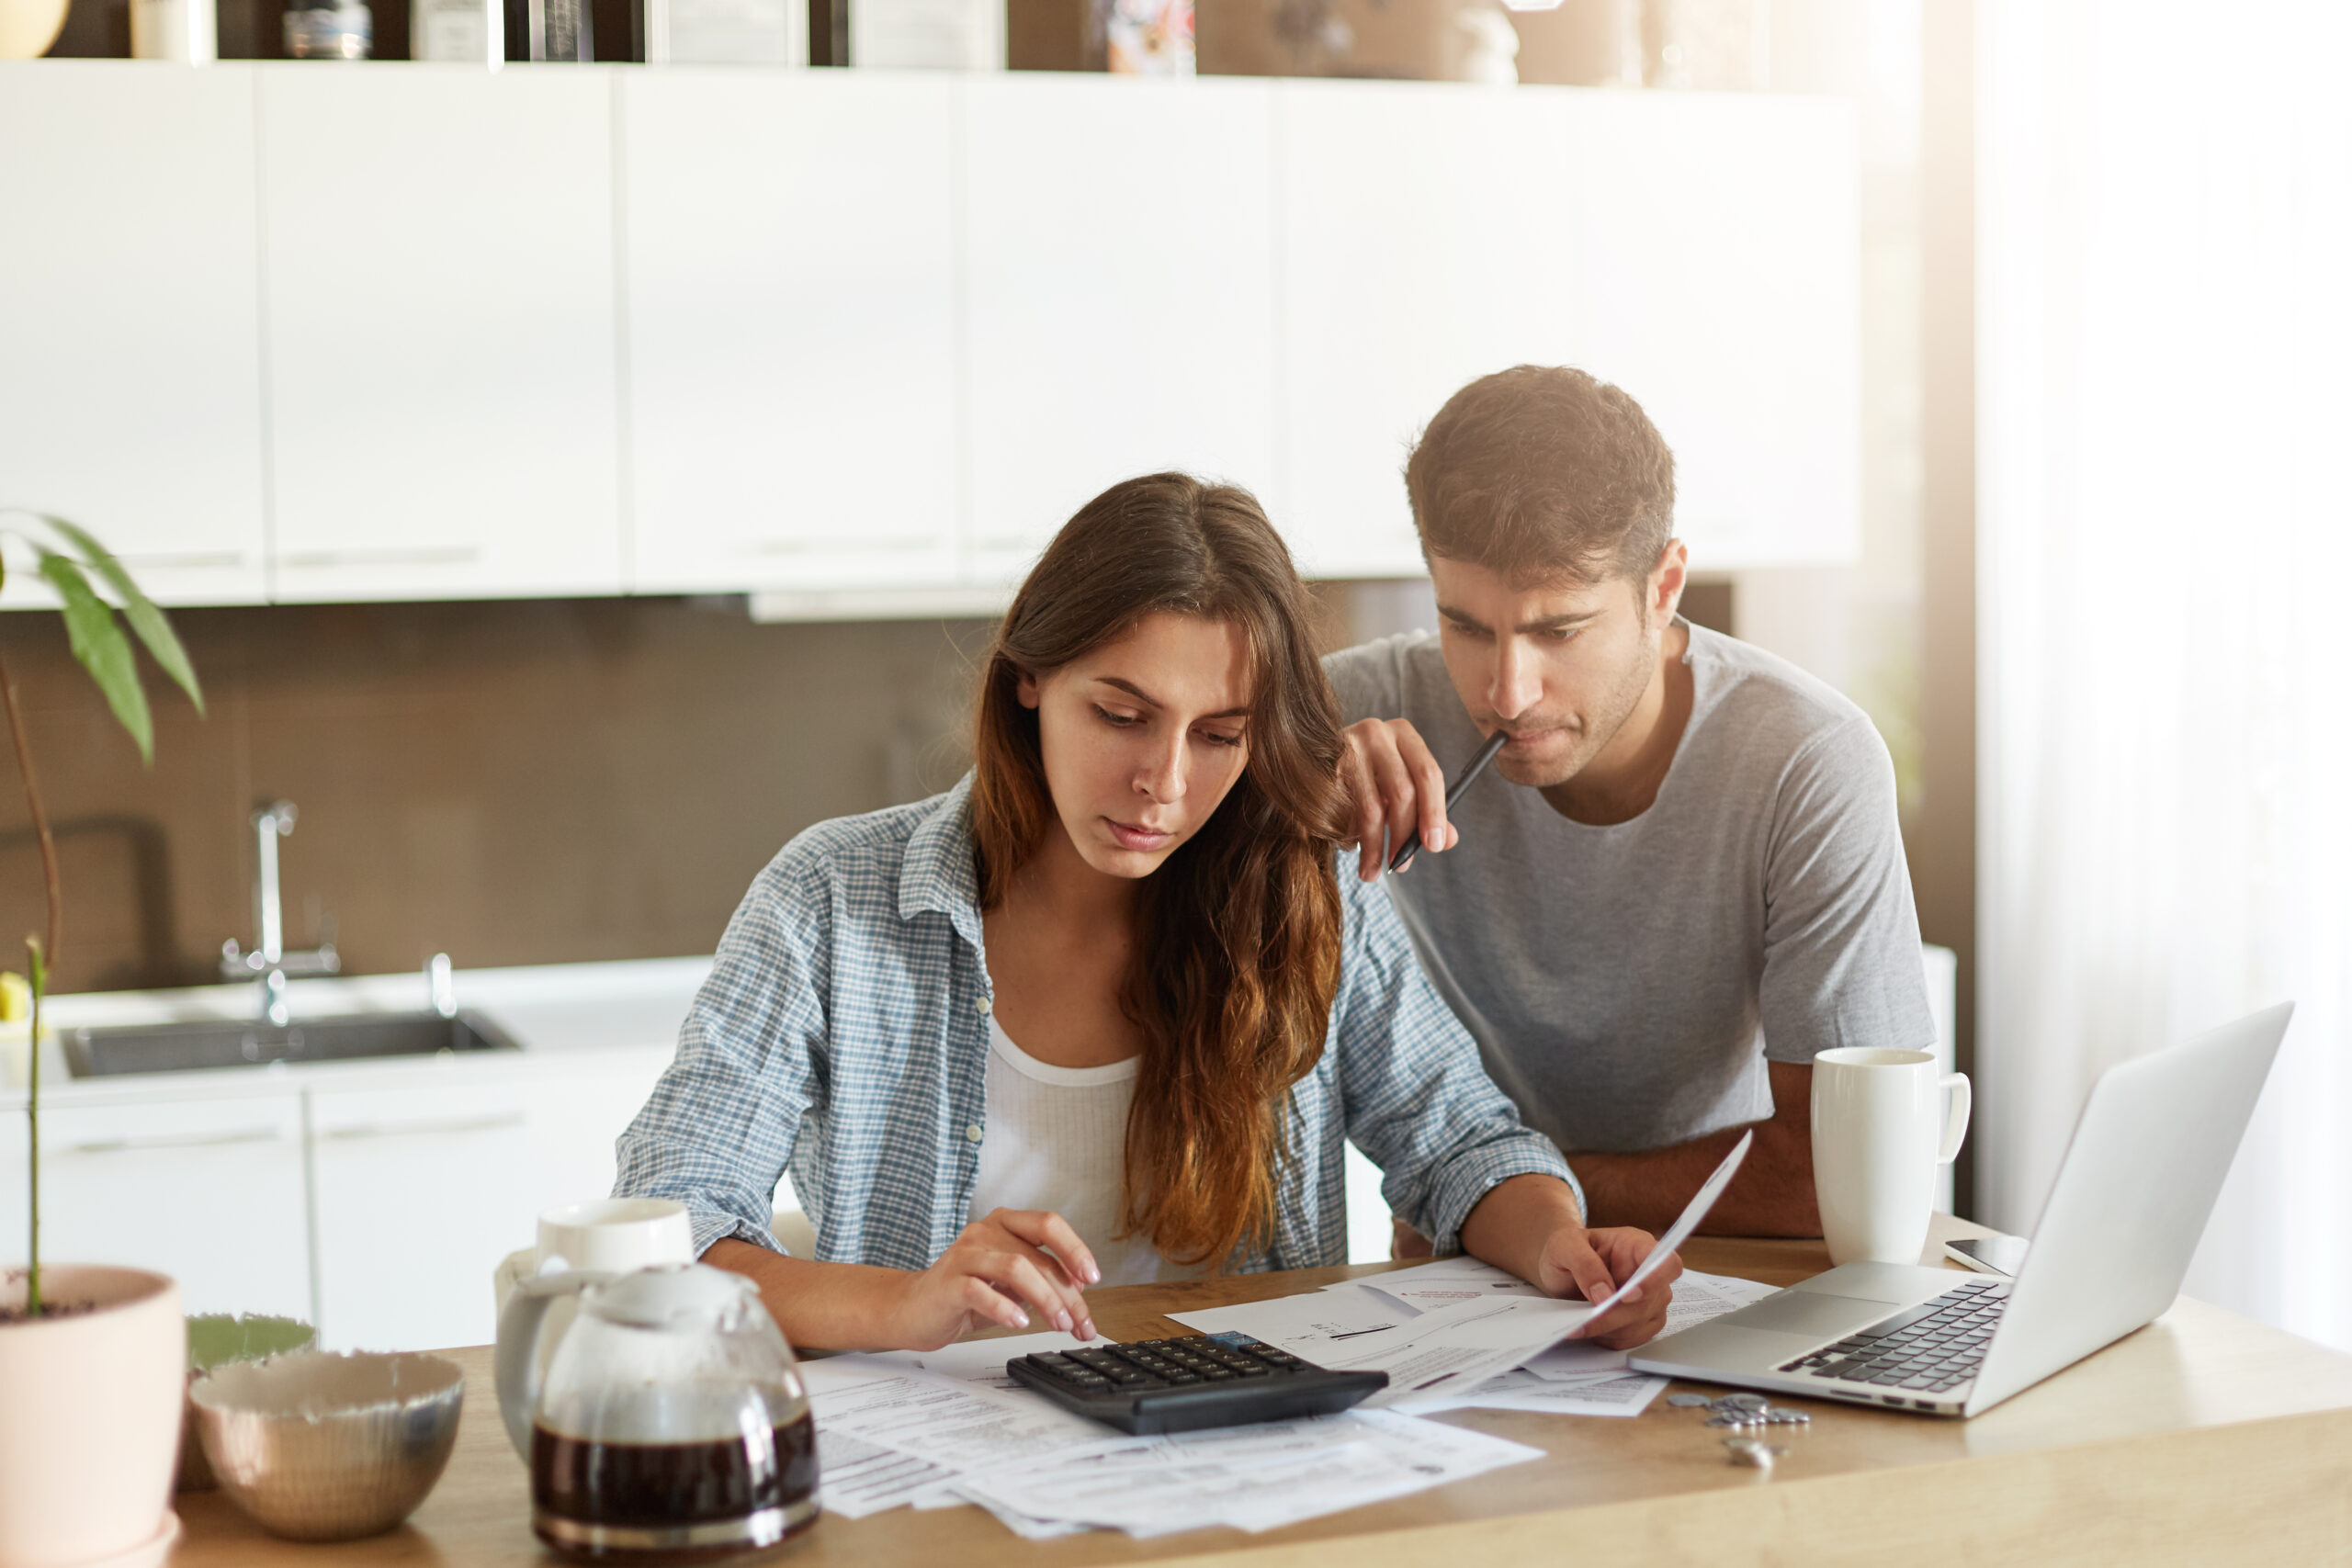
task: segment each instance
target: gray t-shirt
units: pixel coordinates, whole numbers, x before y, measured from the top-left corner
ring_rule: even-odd
[[[1766,1060],[1807,1064],[1816,1051],[1852,1044],[1931,1050],[1934,1037],[1888,752],[1865,714],[1832,688],[1762,649],[1693,626],[1687,658],[1695,694],[1688,725],[1654,804],[1632,821],[1597,828],[1563,818],[1535,791],[1488,776],[1452,813],[1460,843],[1386,881],[1424,964],[1525,1119],[1568,1153],[1658,1148],[1771,1114]],[[1347,720],[1403,717],[1414,724],[1451,777],[1482,741],[1451,684],[1434,633],[1395,637],[1330,655],[1325,661]]]

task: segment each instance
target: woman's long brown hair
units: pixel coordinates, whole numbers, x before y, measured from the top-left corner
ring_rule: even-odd
[[[1057,820],[1043,767],[1036,714],[1017,699],[1021,673],[1041,677],[1120,636],[1154,611],[1193,615],[1238,626],[1252,653],[1246,768],[1213,817],[1138,887],[1136,937],[1119,1002],[1145,1040],[1127,1124],[1124,1234],[1148,1235],[1163,1257],[1182,1264],[1225,1264],[1238,1246],[1271,1236],[1288,1090],[1317,1064],[1340,975],[1340,908],[1333,861],[1345,807],[1337,776],[1342,747],[1336,704],[1309,639],[1309,602],[1283,544],[1250,492],[1170,472],[1125,481],[1090,502],[1061,530],[1014,598],[989,656],[978,702],[972,812],[983,908],[995,908]]]

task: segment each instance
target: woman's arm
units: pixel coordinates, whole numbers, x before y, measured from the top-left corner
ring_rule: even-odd
[[[1650,1234],[1623,1226],[1587,1230],[1567,1185],[1551,1177],[1529,1174],[1509,1178],[1487,1191],[1463,1224],[1461,1237],[1464,1251],[1520,1276],[1553,1296],[1578,1295],[1595,1302],[1612,1292],[1656,1247]],[[1611,1349],[1629,1348],[1647,1342],[1664,1328],[1673,1280],[1683,1271],[1679,1258],[1668,1257],[1648,1279],[1608,1312],[1582,1325],[1572,1337],[1589,1338]]]
[[[680,1033],[677,1048],[647,1101],[617,1140],[615,1197],[671,1199],[687,1207],[697,1253],[728,1235],[775,1249],[770,1225],[774,1192],[793,1153],[803,1118],[819,1102],[822,1080],[813,1063],[825,1045],[831,941],[822,858],[807,848],[804,834],[755,879],[722,936],[711,974],[697,992]]]
[[[918,1271],[800,1259],[732,1238],[717,1241],[703,1257],[706,1263],[744,1275],[759,1286],[763,1302],[792,1344],[805,1348],[842,1350],[937,1349],[978,1327],[1030,1327],[1032,1308],[1055,1328],[1090,1339],[1096,1334],[1081,1289],[1101,1280],[1090,1252],[1059,1214],[1000,1209],[968,1227],[931,1269]]]
[[[1648,1234],[1628,1229],[1586,1230],[1580,1196],[1558,1151],[1519,1120],[1515,1108],[1486,1074],[1474,1042],[1431,987],[1385,894],[1341,876],[1349,922],[1333,1034],[1348,1134],[1384,1171],[1383,1193],[1394,1211],[1447,1251],[1456,1246],[1555,1294],[1600,1299],[1632,1273],[1656,1245]],[[1669,1259],[1639,1292],[1580,1332],[1613,1349],[1645,1342],[1661,1329],[1679,1262]]]
[[[703,1259],[750,1277],[790,1340],[813,1348],[933,1348],[978,1325],[1027,1326],[1032,1310],[1065,1332],[1093,1335],[1081,1288],[1101,1278],[1091,1255],[1062,1219],[1047,1213],[999,1211],[973,1224],[929,1268],[918,1271],[790,1258],[769,1231],[771,1199],[808,1114],[824,1114],[831,1073],[820,1068],[832,1035],[829,1010],[836,938],[823,829],[797,838],[753,884],[723,937],[711,976],[697,995],[672,1063],[620,1142],[616,1197],[669,1197],[686,1205]]]

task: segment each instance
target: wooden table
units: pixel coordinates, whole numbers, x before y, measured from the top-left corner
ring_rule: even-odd
[[[1770,1474],[1732,1466],[1704,1412],[1657,1403],[1632,1420],[1465,1410],[1438,1417],[1544,1449],[1546,1457],[1447,1486],[1253,1537],[1223,1529],[1141,1541],[1105,1532],[1025,1543],[974,1507],[826,1519],[780,1559],[799,1568],[911,1563],[932,1568],[1087,1568],[1099,1563],[1219,1560],[1237,1568],[1436,1563],[1450,1568],[1522,1562],[2017,1563],[2352,1562],[2352,1359],[2187,1299],[2154,1324],[1973,1421],[1948,1420],[1774,1396],[1813,1413],[1813,1426],[1772,1438],[1792,1450]],[[257,1531],[219,1494],[183,1495],[177,1568],[302,1563],[487,1565],[547,1562],[528,1529],[527,1479],[498,1418],[487,1348],[449,1352],[468,1371],[469,1397],[449,1471],[408,1526],[371,1540],[324,1547],[279,1542]],[[1097,1325],[1117,1340],[1191,1333],[1161,1314],[1291,1293],[1383,1269],[1368,1266],[1092,1292]],[[1786,1285],[1828,1266],[1821,1243],[1700,1239],[1684,1249],[1690,1267]],[[1975,1230],[1943,1221],[1938,1236]]]

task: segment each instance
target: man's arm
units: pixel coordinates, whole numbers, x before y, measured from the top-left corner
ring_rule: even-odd
[[[1810,1121],[1810,1066],[1767,1062],[1775,1111],[1770,1119],[1755,1125],[1756,1142],[1734,1180],[1700,1229],[1703,1235],[1817,1237],[1821,1233],[1814,1180]],[[1593,1225],[1636,1227],[1657,1235],[1668,1227],[1737,1140],[1740,1129],[1731,1129],[1667,1148],[1629,1154],[1609,1153],[1571,1154],[1570,1162],[1585,1190]]]

